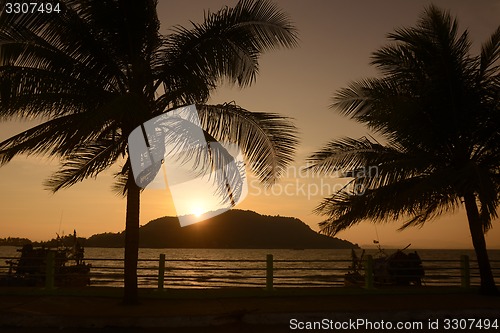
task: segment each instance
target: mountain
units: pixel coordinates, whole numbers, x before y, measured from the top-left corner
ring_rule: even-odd
[[[235,210],[230,210],[224,213],[203,221],[182,228],[179,223],[177,217],[164,217],[153,220],[140,228],[140,247],[149,248],[231,248],[254,249],[262,248],[267,249],[324,249],[328,248],[335,249],[341,249],[358,248],[358,246],[347,241],[319,234],[299,219],[290,217],[272,216],[261,215],[253,211]],[[107,233],[94,235],[87,239],[84,245],[88,247],[124,247],[124,232],[120,233]]]

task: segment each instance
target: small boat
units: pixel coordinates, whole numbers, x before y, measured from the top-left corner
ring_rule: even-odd
[[[90,285],[90,271],[91,265],[84,262],[84,249],[80,244],[76,236],[76,231],[73,232],[73,246],[63,246],[62,243],[53,249],[42,247],[38,248],[34,248],[32,244],[27,244],[17,251],[21,253],[20,258],[6,261],[9,266],[9,270],[7,275],[0,278],[0,286],[43,286],[45,283],[49,253],[54,253],[54,282],[55,286],[74,287],[80,287]]]
[[[396,251],[389,255],[378,245],[379,252],[373,260],[373,280],[376,285],[391,285],[404,286],[411,285],[420,286],[423,278],[425,274],[421,259],[416,251],[408,253],[404,252],[412,244],[410,244],[403,249]],[[351,251],[352,263],[344,277],[344,286],[358,286],[363,285],[365,280],[364,269],[364,257],[365,251],[362,252],[361,257],[358,258],[354,250]]]
[[[363,250],[361,255],[359,259],[354,249],[351,249],[351,266],[349,266],[348,271],[344,276],[344,286],[348,287],[359,286],[363,285],[365,280],[364,274],[360,273],[364,271],[363,264],[363,259],[365,254],[365,250]]]

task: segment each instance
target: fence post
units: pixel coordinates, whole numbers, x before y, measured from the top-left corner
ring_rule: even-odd
[[[365,288],[368,289],[373,289],[374,285],[373,276],[373,258],[370,254],[366,256],[365,265]]]
[[[164,288],[164,282],[165,264],[165,254],[160,254],[159,262],[158,275],[158,290],[163,290]]]
[[[464,288],[469,288],[470,286],[470,272],[469,257],[466,255],[461,255],[461,287]]]
[[[267,291],[272,291],[273,289],[273,256],[272,254],[268,254],[266,258],[266,287]]]
[[[55,252],[49,250],[47,254],[46,260],[46,264],[45,285],[45,289],[48,290],[53,290],[54,288],[55,272]]]

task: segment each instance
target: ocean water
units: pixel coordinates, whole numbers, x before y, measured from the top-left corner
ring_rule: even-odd
[[[160,253],[165,255],[165,263],[164,284],[165,288],[205,288],[266,286],[266,259],[269,254],[273,255],[274,283],[275,287],[308,287],[343,286],[344,276],[351,264],[351,250],[327,250],[249,249],[140,249],[139,258],[139,283],[141,287],[157,287]],[[427,249],[417,250],[409,248],[405,253],[417,251],[422,260],[425,271],[424,285],[460,285],[460,257],[467,254],[470,259],[472,285],[479,283],[477,266],[473,250],[437,250]],[[123,249],[109,248],[85,248],[85,261],[92,265],[91,274],[91,284],[105,286],[123,286]],[[15,247],[0,247],[0,274],[5,274],[9,267],[4,263],[9,258],[20,256]],[[500,250],[490,250],[489,255],[496,281],[500,284]],[[365,252],[375,257],[379,256],[378,250],[370,249]],[[386,250],[387,255],[392,253],[396,250]],[[356,250],[357,255],[361,256],[361,250]]]

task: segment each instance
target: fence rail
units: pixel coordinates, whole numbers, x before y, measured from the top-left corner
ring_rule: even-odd
[[[189,259],[167,258],[164,254],[160,254],[159,259],[139,259],[138,266],[138,279],[140,287],[164,289],[169,288],[213,288],[236,287],[253,287],[260,286],[270,290],[276,287],[337,287],[344,286],[346,273],[350,270],[351,260],[328,260],[324,259],[306,260],[275,259],[271,253],[264,258],[239,260],[231,259],[218,260],[214,259]],[[479,271],[476,263],[469,260],[468,256],[462,255],[458,260],[422,260],[425,273],[421,283],[425,285],[461,286],[467,288],[479,284]],[[91,264],[90,279],[91,285],[100,286],[112,286],[121,287],[123,283],[123,259],[109,258],[88,258],[84,261]],[[364,280],[359,283],[366,288],[374,288],[377,282],[374,278],[374,258],[368,254],[364,261]],[[49,255],[45,261],[44,279],[46,288],[53,288],[55,276],[54,266],[55,262],[53,256]],[[6,277],[12,267],[6,262],[18,259],[13,257],[0,257],[0,276]],[[492,269],[498,283],[500,272],[500,260],[491,260]]]

